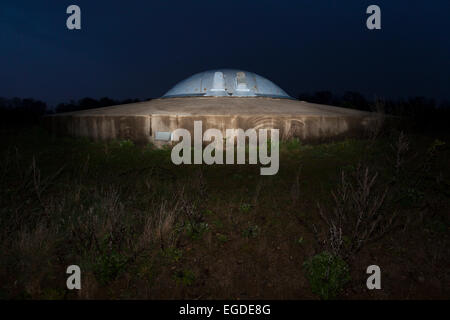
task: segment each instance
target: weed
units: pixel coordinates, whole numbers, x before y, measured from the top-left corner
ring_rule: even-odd
[[[216,235],[218,240],[220,243],[224,243],[228,242],[228,238],[227,236],[223,234],[217,233]]]
[[[148,281],[149,283],[153,283],[157,275],[156,269],[153,263],[152,263],[147,262],[140,266],[140,267],[137,271],[137,276]]]
[[[345,285],[350,279],[349,268],[346,262],[338,256],[333,255],[326,251],[325,251],[312,257],[306,261],[303,265],[306,277],[311,285],[312,292],[316,294],[323,300],[333,299],[338,295]]]
[[[243,176],[242,175],[238,173],[234,173],[232,176],[233,179],[238,180],[242,180],[243,178]]]
[[[223,222],[219,219],[215,219],[212,223],[217,229],[220,229],[224,227],[224,226]]]
[[[163,256],[171,262],[177,263],[182,257],[183,252],[182,251],[181,249],[170,247],[172,248],[166,248],[163,252]]]
[[[407,201],[410,206],[419,204],[423,200],[425,195],[424,192],[421,191],[415,188],[407,188],[407,189],[405,192],[405,200]]]
[[[426,224],[426,228],[432,232],[432,233],[444,235],[447,231],[448,233],[449,228],[445,222],[441,219],[437,218],[435,218],[431,220]]]
[[[294,137],[294,138],[289,139],[288,141],[282,142],[281,147],[281,148],[285,147],[287,150],[293,152],[291,151],[299,150],[302,144],[299,138]]]
[[[395,142],[391,147],[394,152],[394,166],[395,170],[394,179],[396,179],[400,174],[401,170],[404,166],[405,160],[406,160],[405,156],[409,150],[409,142],[406,136],[403,132],[400,132],[398,139]]]
[[[186,229],[187,236],[194,240],[200,239],[205,232],[209,230],[209,226],[207,223],[201,222],[198,223],[188,222],[185,227]]]
[[[176,272],[175,277],[176,282],[181,284],[185,286],[191,286],[194,282],[196,278],[195,274],[192,271],[188,270],[183,270]]]
[[[104,286],[108,284],[112,281],[116,279],[119,274],[124,270],[128,259],[124,255],[117,252],[110,252],[101,255],[97,258],[93,267],[94,273],[96,277],[100,284]]]
[[[248,228],[244,229],[242,233],[243,237],[248,238],[256,238],[259,234],[259,227],[256,225],[249,225]]]
[[[133,142],[131,140],[125,139],[127,140],[122,140],[118,142],[120,148],[131,148],[135,146]]]
[[[159,213],[159,218],[157,223],[156,232],[156,236],[159,240],[161,249],[163,250],[168,247],[173,247],[176,242],[178,233],[175,227],[176,225],[177,214],[178,204],[170,208],[169,208],[165,200],[160,204]]]
[[[60,300],[64,299],[65,293],[67,293],[63,290],[62,289],[46,288],[47,289],[43,289],[42,296],[43,299],[46,300]]]
[[[251,208],[251,204],[247,203],[243,203],[242,205],[241,203],[240,210],[240,211],[244,213],[248,213],[249,212]]]

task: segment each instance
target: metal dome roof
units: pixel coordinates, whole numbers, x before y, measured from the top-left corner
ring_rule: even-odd
[[[260,96],[278,98],[291,98],[286,92],[269,80],[261,76],[251,72],[233,69],[220,69],[216,70],[211,70],[195,74],[177,84],[164,95],[163,98],[175,97],[198,96],[215,96],[250,97]]]

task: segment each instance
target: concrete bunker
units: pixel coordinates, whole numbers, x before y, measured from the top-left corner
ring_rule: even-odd
[[[202,121],[205,130],[212,128],[222,130],[224,134],[226,129],[279,129],[281,140],[297,137],[304,141],[313,141],[359,135],[377,124],[380,118],[378,114],[351,109],[310,103],[294,99],[270,80],[251,72],[233,69],[219,69],[197,73],[178,83],[160,98],[148,101],[51,115],[45,118],[45,124],[54,134],[87,137],[97,140],[128,139],[138,143],[153,143],[159,146],[171,143],[169,134],[178,128],[193,130],[194,121]]]

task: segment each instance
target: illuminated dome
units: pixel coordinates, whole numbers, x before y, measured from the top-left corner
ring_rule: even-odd
[[[256,97],[260,96],[264,97],[281,98],[291,98],[286,92],[269,80],[261,76],[251,72],[232,69],[219,69],[217,70],[211,70],[195,74],[177,84],[164,95],[163,98],[176,97],[203,96],[238,97]]]

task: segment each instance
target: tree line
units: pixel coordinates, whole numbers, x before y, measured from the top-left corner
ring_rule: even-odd
[[[446,101],[438,102],[434,99],[422,97],[414,97],[403,99],[383,99],[379,98],[370,100],[360,93],[350,91],[340,95],[327,91],[318,91],[313,93],[302,93],[297,96],[298,99],[314,103],[329,105],[366,111],[371,111],[382,112],[386,114],[408,118],[413,129],[421,131],[431,131],[450,132],[450,101]],[[87,97],[76,101],[72,101],[58,104],[55,108],[50,108],[45,102],[30,98],[0,98],[0,123],[3,125],[31,125],[38,124],[41,118],[47,114],[69,112],[129,103],[140,102],[140,99],[133,99],[117,100],[106,97],[96,99]]]
[[[87,97],[76,101],[71,101],[67,103],[60,103],[54,108],[50,108],[45,102],[29,98],[23,99],[15,97],[15,98],[0,98],[0,123],[4,125],[31,125],[38,124],[41,118],[45,115],[57,113],[70,112],[89,109],[97,108],[129,103],[140,102],[140,99],[133,99],[117,100],[106,97],[96,99]]]

